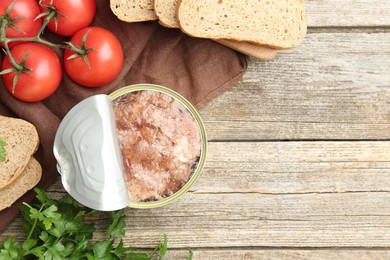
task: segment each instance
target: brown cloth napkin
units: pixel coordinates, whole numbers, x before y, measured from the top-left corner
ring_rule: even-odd
[[[217,96],[237,84],[247,68],[248,62],[247,57],[211,40],[191,38],[177,29],[168,29],[161,26],[156,22],[126,23],[117,19],[111,11],[107,0],[98,0],[97,5],[97,13],[92,25],[103,27],[113,32],[121,41],[125,57],[123,69],[118,77],[108,85],[93,89],[80,86],[73,82],[65,73],[60,87],[52,96],[40,102],[32,103],[26,103],[13,98],[8,92],[0,79],[0,114],[24,119],[34,124],[38,131],[41,142],[40,146],[35,156],[43,167],[43,177],[38,187],[46,188],[56,180],[59,176],[56,170],[56,162],[52,151],[55,134],[61,119],[78,102],[92,95],[104,93],[108,94],[119,88],[136,83],[152,83],[161,85],[171,88],[184,96],[198,108],[200,108]],[[31,190],[9,208],[0,212],[0,230],[4,230],[18,214],[22,201],[30,202],[36,193]],[[52,41],[68,40],[46,32],[45,37]]]

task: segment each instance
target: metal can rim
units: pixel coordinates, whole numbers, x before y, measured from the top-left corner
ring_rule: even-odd
[[[198,125],[201,137],[201,152],[198,164],[194,172],[190,178],[184,186],[178,191],[170,196],[156,201],[146,202],[130,202],[128,207],[133,208],[138,208],[142,209],[155,208],[163,206],[171,203],[179,198],[187,192],[199,178],[203,169],[206,160],[207,148],[207,137],[205,127],[203,121],[195,107],[184,97],[182,95],[171,89],[160,85],[152,84],[135,84],[123,87],[115,91],[108,95],[109,99],[112,101],[121,96],[128,93],[147,90],[160,92],[168,95],[180,102],[186,107],[193,117]]]

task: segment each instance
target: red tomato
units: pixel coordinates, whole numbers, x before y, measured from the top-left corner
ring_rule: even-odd
[[[65,50],[64,57],[64,66],[66,71],[70,78],[81,85],[88,87],[96,87],[104,85],[114,80],[121,70],[123,63],[123,52],[121,44],[114,34],[105,29],[98,27],[88,27],[79,31],[71,38],[70,42],[79,47],[82,47],[82,40],[85,34],[88,33],[85,44],[86,49],[89,49],[86,55],[89,65],[85,61],[82,56],[74,58],[69,57],[77,53],[68,49]]]
[[[11,19],[24,18],[19,20],[13,21],[13,24],[21,30],[19,30],[8,26],[6,32],[6,37],[11,38],[32,37],[36,35],[41,27],[42,23],[41,18],[34,20],[40,13],[39,5],[36,0],[0,0],[0,16],[4,17],[6,13],[8,7],[15,1],[14,5],[8,17]],[[18,43],[13,42],[8,45],[11,47]]]
[[[20,43],[11,49],[11,55],[19,64],[27,53],[28,55],[24,65],[31,71],[20,73],[18,80],[13,93],[12,92],[14,78],[16,74],[15,72],[9,73],[2,75],[3,81],[9,92],[17,98],[27,102],[35,102],[46,98],[55,92],[61,82],[62,74],[62,69],[60,61],[55,52],[46,46],[36,43]],[[2,70],[14,67],[10,62],[8,56],[5,56],[2,63]]]
[[[55,19],[52,19],[47,26],[49,29],[57,34],[64,36],[70,36],[74,34],[78,31],[88,26],[92,21],[95,15],[96,11],[96,5],[95,0],[42,0],[40,4],[42,13],[48,10],[43,6],[50,6],[52,1],[52,6],[61,14],[57,16],[58,22],[57,29],[55,23]]]

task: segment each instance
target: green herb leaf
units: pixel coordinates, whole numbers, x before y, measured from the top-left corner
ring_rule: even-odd
[[[31,219],[35,219],[41,221],[45,228],[45,230],[49,230],[52,227],[53,223],[59,220],[61,216],[61,214],[57,213],[57,206],[53,205],[51,205],[51,206],[42,211],[36,210],[38,209],[32,208],[30,210],[30,217]]]
[[[83,259],[86,253],[91,246],[90,242],[90,238],[85,237],[81,237],[78,241],[73,251],[70,255],[70,259]]]
[[[108,239],[103,239],[99,241],[92,240],[95,227],[91,217],[89,221],[89,216],[97,211],[84,208],[68,195],[59,200],[50,199],[43,190],[36,188],[35,190],[37,194],[35,201],[31,204],[26,203],[20,208],[25,221],[23,227],[27,238],[20,245],[15,238],[10,238],[4,241],[0,246],[0,260],[19,259],[59,259],[116,260],[120,259],[129,260],[150,260],[157,253],[158,259],[163,259],[168,247],[168,242],[166,234],[163,239],[150,254],[142,252],[137,252],[137,248],[125,246],[122,239],[116,240],[117,237],[123,237],[125,234],[125,211],[121,210],[108,213],[111,223],[107,229]]]
[[[105,259],[115,259],[114,255],[111,254],[111,251],[113,251],[113,240],[108,240],[104,241],[99,241],[92,245],[93,253],[94,251],[94,256],[96,260]]]
[[[129,249],[124,247],[123,241],[121,238],[120,241],[116,247],[113,251],[113,254],[120,259],[124,259],[123,258],[129,250],[127,250]]]
[[[16,240],[15,238],[10,238],[6,240],[5,240],[1,246],[0,247],[0,260],[7,259],[8,260],[14,259],[18,259],[22,258],[23,252],[22,254],[23,251],[19,244]]]
[[[124,236],[125,232],[125,214],[123,209],[121,210],[109,212],[109,214],[111,221],[112,222],[107,231],[110,237],[119,237]]]
[[[23,250],[27,251],[31,249],[35,246],[36,246],[37,242],[35,239],[31,239],[24,241],[22,246]]]
[[[163,258],[167,251],[168,245],[167,235],[165,233],[164,235],[164,239],[161,243],[160,241],[159,248],[160,252],[159,259],[163,259]]]
[[[66,256],[66,254],[64,254],[65,250],[65,247],[59,242],[52,242],[47,248],[46,252],[44,254],[44,258],[48,260],[60,259],[64,259]]]
[[[44,204],[48,203],[52,204],[52,203],[48,197],[44,192],[42,189],[38,188],[34,188],[34,191],[37,193],[36,198],[42,203],[40,204]]]
[[[6,152],[5,148],[6,144],[4,140],[0,139],[0,161],[5,161],[6,159]]]
[[[192,260],[193,256],[193,253],[191,249],[189,249],[189,254],[187,258],[187,260]]]

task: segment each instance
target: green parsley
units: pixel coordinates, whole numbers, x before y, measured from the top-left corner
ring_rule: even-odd
[[[92,240],[95,229],[93,221],[93,215],[99,212],[89,209],[83,208],[72,198],[68,194],[59,200],[50,199],[40,188],[34,188],[37,194],[36,199],[31,205],[25,204],[20,208],[25,221],[23,225],[25,233],[25,237],[24,241],[19,242],[14,238],[7,238],[4,242],[0,244],[0,260],[23,259],[79,259],[96,260],[105,259],[109,260],[120,259],[145,260],[154,258],[163,259],[167,249],[167,238],[165,234],[163,239],[155,248],[151,253],[144,253],[138,252],[137,248],[124,246],[122,238],[125,234],[125,217],[124,210],[115,211],[106,213],[111,221],[107,231],[107,239],[99,241]]]
[[[5,146],[6,144],[4,140],[0,139],[0,161],[5,161],[6,159],[6,153]]]

